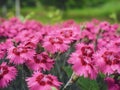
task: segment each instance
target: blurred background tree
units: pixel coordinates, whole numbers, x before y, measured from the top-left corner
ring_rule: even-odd
[[[14,16],[21,12],[22,17],[23,16],[27,16],[29,14],[34,12],[34,15],[30,17],[32,18],[30,19],[34,19],[39,20],[43,22],[47,22],[51,21],[52,18],[47,17],[49,16],[48,13],[53,13],[54,18],[54,19],[57,18],[57,20],[53,20],[58,22],[58,17],[62,17],[61,20],[59,18],[59,22],[60,21],[68,19],[73,19],[77,21],[83,21],[90,20],[92,18],[102,19],[109,20],[113,20],[113,18],[109,17],[112,15],[110,14],[115,14],[117,18],[119,19],[120,11],[120,0],[0,0],[0,16],[2,17],[6,17],[8,18],[14,15]],[[61,13],[63,13],[59,15],[61,16],[54,15],[56,11],[56,10],[60,12]],[[16,5],[15,1],[19,1],[20,2],[20,6]],[[18,8],[19,6],[19,10]],[[20,9],[21,7],[21,11]],[[116,20],[118,21],[120,20]],[[36,15],[38,16],[35,16]]]

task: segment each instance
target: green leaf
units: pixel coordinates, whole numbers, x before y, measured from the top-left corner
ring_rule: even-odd
[[[108,90],[107,87],[107,85],[104,80],[105,76],[106,75],[100,74],[99,73],[97,80],[96,80],[98,84],[99,88],[99,90]]]
[[[52,90],[57,90],[57,88],[52,86],[52,88],[51,86]]]
[[[96,81],[95,80],[91,80],[88,78],[80,77],[77,82],[78,82],[78,83],[80,86],[81,90],[99,90],[99,87]],[[102,88],[102,90],[103,90],[103,89]]]
[[[65,67],[63,68],[66,73],[67,73],[68,77],[70,77],[71,76],[73,71],[72,70],[70,66]]]

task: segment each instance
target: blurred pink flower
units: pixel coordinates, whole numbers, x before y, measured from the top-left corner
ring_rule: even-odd
[[[31,69],[35,71],[40,70],[40,71],[43,70],[49,70],[53,67],[54,61],[53,59],[49,58],[48,54],[45,52],[43,52],[39,54],[35,54],[33,57],[33,60],[28,60],[26,61],[26,65]]]
[[[76,51],[72,53],[68,61],[68,63],[72,64],[72,68],[73,70],[76,74],[76,75],[80,76],[89,77],[91,79],[95,79],[97,76],[97,72],[98,74],[97,68],[96,68],[94,63],[95,61],[95,59],[93,57],[94,51],[92,47],[90,45],[78,44],[76,47]]]
[[[78,25],[74,26],[76,25],[70,27],[64,28],[62,28],[58,31],[61,36],[64,37],[64,40],[69,43],[70,43],[76,40],[80,40],[81,33],[80,26],[76,26]]]
[[[120,73],[120,58],[119,53],[115,51],[112,49],[113,50],[107,49],[102,48],[101,50],[96,53],[94,57],[96,58],[96,64],[99,70],[103,73],[108,75],[118,72],[116,73]]]
[[[58,80],[55,76],[48,74],[49,75],[45,75],[41,73],[37,72],[36,72],[32,75],[33,76],[26,79],[28,86],[30,90],[52,90],[52,87],[55,87],[57,89],[55,90],[59,90],[59,88],[62,83],[58,81]]]
[[[58,34],[59,35],[54,34],[56,35],[52,34],[49,34],[51,35],[46,36],[43,41],[44,41],[43,44],[43,48],[44,46],[45,50],[51,53],[60,52],[65,52],[69,47],[67,44],[67,42],[65,42],[64,38]]]
[[[85,25],[81,25],[82,31],[81,32],[81,36],[82,38],[86,38],[90,40],[95,40],[97,36],[97,35],[99,32],[100,28],[92,22],[89,22],[85,23]],[[82,29],[82,27],[83,27],[83,28]]]
[[[108,86],[108,90],[120,90],[120,84],[116,82],[113,78],[107,77],[105,80]],[[120,83],[120,80],[119,81]]]
[[[7,64],[3,62],[0,66],[0,88],[2,88],[7,87],[11,80],[12,82],[13,78],[14,80],[17,74],[17,71],[15,67],[6,65]]]
[[[18,64],[22,64],[27,60],[31,60],[32,59],[34,54],[35,54],[35,50],[24,46],[20,46],[14,47],[16,46],[10,46],[12,47],[8,49],[8,54],[7,58],[10,59],[10,62],[18,65]]]

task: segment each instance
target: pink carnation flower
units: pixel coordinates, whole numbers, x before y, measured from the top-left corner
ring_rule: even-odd
[[[70,27],[77,24],[76,23],[75,21],[71,19],[72,20],[68,20],[64,22],[63,22],[62,26],[65,27]]]
[[[82,37],[81,35],[82,38],[86,38],[90,40],[95,40],[98,33],[100,29],[99,27],[94,24],[95,23],[89,22],[88,24],[88,22],[84,25],[86,26],[82,25],[81,26],[82,29],[82,26],[84,26],[82,30],[81,33]]]
[[[26,65],[31,69],[36,71],[37,70],[41,70],[41,69],[45,70],[49,70],[53,67],[54,61],[53,59],[49,58],[48,54],[46,52],[42,52],[44,53],[36,54],[33,56],[33,60],[28,60],[26,61]]]
[[[65,42],[64,38],[58,34],[59,35],[53,34],[51,34],[47,36],[44,38],[43,46],[45,49],[46,50],[51,53],[60,52],[65,52],[69,47],[67,44],[67,42]]]
[[[119,54],[120,52],[120,38],[116,38],[113,42],[113,39],[107,46],[108,48],[113,49],[113,50],[118,52]]]
[[[12,47],[8,49],[8,54],[7,58],[10,59],[10,62],[18,65],[18,64],[22,64],[27,60],[31,60],[32,59],[34,54],[35,54],[35,50],[24,46],[20,46],[16,47],[12,46]]]
[[[78,52],[82,55],[90,57],[92,57],[94,53],[94,45],[92,44],[86,45],[83,43],[78,43],[76,46],[76,52]]]
[[[28,30],[35,31],[41,31],[41,28],[44,26],[42,24],[34,20],[27,20],[24,24],[24,25]]]
[[[1,24],[0,29],[0,36],[10,37],[11,38],[17,35],[17,33],[21,31],[22,30],[24,26],[23,26],[22,22],[19,22],[21,21],[16,18],[12,18],[11,20],[6,21]]]
[[[6,53],[6,48],[4,44],[5,43],[0,43],[0,59],[4,58],[4,57]]]
[[[28,42],[32,42],[36,44],[41,40],[42,40],[42,37],[41,32],[31,31],[24,30],[24,31],[19,32],[16,37],[13,38],[13,40],[15,40],[17,42],[22,42],[20,43]]]
[[[109,32],[115,32],[118,28],[119,25],[117,24],[110,25],[110,23],[105,21],[103,23],[102,21],[99,25],[99,26],[101,29],[101,30]]]
[[[97,70],[94,63],[95,61],[95,59],[93,57],[94,52],[93,48],[88,45],[87,47],[87,45],[79,44],[78,44],[76,48],[77,49],[76,52],[73,52],[70,57],[68,61],[68,63],[72,64],[72,67],[73,71],[77,74],[75,75],[81,76],[88,77],[92,79],[95,79],[97,76]]]
[[[96,65],[102,73],[109,75],[118,72],[116,73],[120,73],[120,58],[119,53],[113,50],[107,49],[101,49],[101,50],[97,52],[94,56],[96,59]]]
[[[79,40],[80,38],[81,33],[80,28],[81,27],[75,26],[71,26],[73,27],[63,28],[58,31],[63,38],[64,36],[64,40],[69,43],[73,42],[75,40]]]
[[[12,67],[14,66],[9,66],[5,64],[7,63],[2,63],[0,66],[0,88],[2,88],[7,87],[11,80],[12,82],[13,78],[14,80],[17,74],[17,72],[16,68]]]
[[[12,43],[10,39],[8,39],[4,42],[1,42],[0,45],[0,59],[4,58],[5,57],[7,53],[7,49],[11,47],[12,45]]]
[[[120,79],[117,83],[113,78],[107,77],[105,80],[108,86],[108,90],[120,90],[120,84],[119,81],[120,83]]]
[[[60,90],[58,89],[62,83],[58,81],[58,79],[54,76],[49,74],[47,75],[41,74],[43,73],[36,72],[32,75],[33,76],[26,79],[28,86],[30,90],[52,90],[52,87],[55,87],[57,89],[55,90]]]

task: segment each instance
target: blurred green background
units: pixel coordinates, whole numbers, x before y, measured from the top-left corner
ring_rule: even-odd
[[[120,0],[0,0],[0,17],[9,18],[16,16],[20,17],[22,19],[34,19],[39,21],[43,23],[54,23],[70,19],[73,19],[78,22],[84,21],[88,21],[95,18],[101,20],[106,20],[112,22],[120,22]]]

